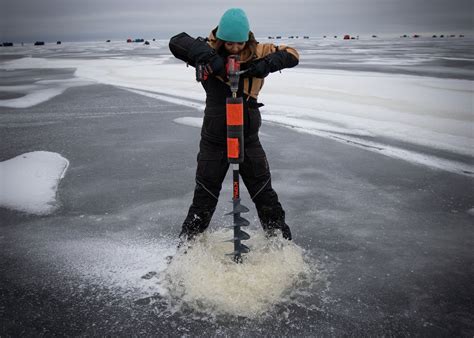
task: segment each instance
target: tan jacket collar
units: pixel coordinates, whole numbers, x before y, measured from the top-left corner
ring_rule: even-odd
[[[246,45],[244,49],[240,54],[240,62],[243,63],[247,62],[253,59],[254,57],[252,52],[248,46]],[[210,32],[208,39],[209,39],[209,42],[208,42],[211,47],[215,49],[216,47],[217,39],[216,37],[217,27]],[[253,38],[254,38],[254,34],[250,31],[249,36]]]

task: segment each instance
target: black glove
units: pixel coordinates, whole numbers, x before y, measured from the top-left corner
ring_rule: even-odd
[[[256,61],[250,64],[246,73],[245,72],[245,76],[250,77],[265,78],[270,72],[270,67],[267,59],[263,58]]]
[[[225,65],[226,61],[221,56],[217,54],[215,50],[207,44],[206,40],[198,36],[191,45],[188,51],[188,57],[190,61],[196,64],[196,81],[202,81],[207,80],[209,75],[225,75]]]
[[[224,58],[216,54],[209,59],[207,63],[201,63],[196,65],[196,79],[198,82],[205,81],[211,75],[217,76],[219,75],[225,78],[226,76],[226,71],[225,62]]]
[[[283,50],[277,51],[266,56],[262,59],[257,60],[250,65],[248,69],[249,69],[245,74],[250,77],[264,78],[269,74],[280,70],[286,68],[290,68],[296,66],[298,63],[298,59],[291,54]]]
[[[207,64],[209,69],[212,70],[210,74],[219,75],[223,75],[226,71],[226,60],[221,56],[217,54],[214,54],[209,60]]]

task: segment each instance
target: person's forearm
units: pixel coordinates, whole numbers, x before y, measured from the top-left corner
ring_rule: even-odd
[[[285,68],[291,68],[296,66],[299,62],[298,58],[284,50],[282,50],[270,54],[265,57],[265,58],[269,64],[270,72],[275,72],[281,70]]]
[[[195,62],[189,58],[189,51],[191,47],[195,40],[195,39],[187,34],[188,33],[183,32],[172,37],[169,43],[169,48],[172,54],[177,58],[195,67]]]
[[[196,39],[183,32],[175,36],[170,39],[169,47],[174,56],[184,61],[193,66],[200,63],[205,64],[209,62],[212,57],[216,55],[215,51],[206,41],[206,40],[200,37],[196,38]]]

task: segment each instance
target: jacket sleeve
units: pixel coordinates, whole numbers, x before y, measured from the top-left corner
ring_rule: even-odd
[[[263,44],[261,52],[263,57],[268,64],[270,68],[270,72],[275,72],[285,68],[291,68],[296,66],[299,62],[299,55],[296,49],[284,45],[276,46],[272,44]]]
[[[215,50],[208,44],[204,38],[200,37],[195,39],[184,32],[174,36],[170,39],[169,46],[171,53],[177,58],[189,64],[194,67],[196,64],[209,62],[209,59],[216,54]]]

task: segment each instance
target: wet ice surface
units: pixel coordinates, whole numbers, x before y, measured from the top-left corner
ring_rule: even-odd
[[[230,210],[230,175],[226,179],[209,233],[189,256],[176,253],[176,237],[192,197],[199,130],[195,127],[202,113],[191,99],[173,102],[177,97],[142,90],[132,91],[102,85],[72,87],[46,102],[27,108],[0,108],[0,161],[40,149],[60,153],[70,161],[70,167],[59,188],[60,209],[48,217],[39,217],[0,208],[0,309],[1,317],[0,332],[13,335],[29,334],[96,335],[307,335],[472,335],[472,245],[473,241],[472,218],[473,188],[472,177],[419,165],[307,133],[300,133],[276,124],[263,124],[261,139],[272,169],[273,181],[294,232],[294,244],[273,246],[263,240],[254,208],[244,188],[242,203],[252,208],[248,216],[254,249],[251,264],[242,268],[235,284],[225,278],[240,270],[238,266],[228,265],[221,254],[226,250],[218,240],[227,236],[221,228],[232,221],[224,214]],[[31,76],[49,76],[50,69],[32,70],[8,81],[28,82]],[[177,259],[168,266],[166,256],[174,254]],[[151,271],[158,272],[149,279],[141,278]],[[266,287],[276,275],[275,287]],[[223,271],[229,272],[212,276],[211,271]],[[440,149],[428,149],[436,154]]]

